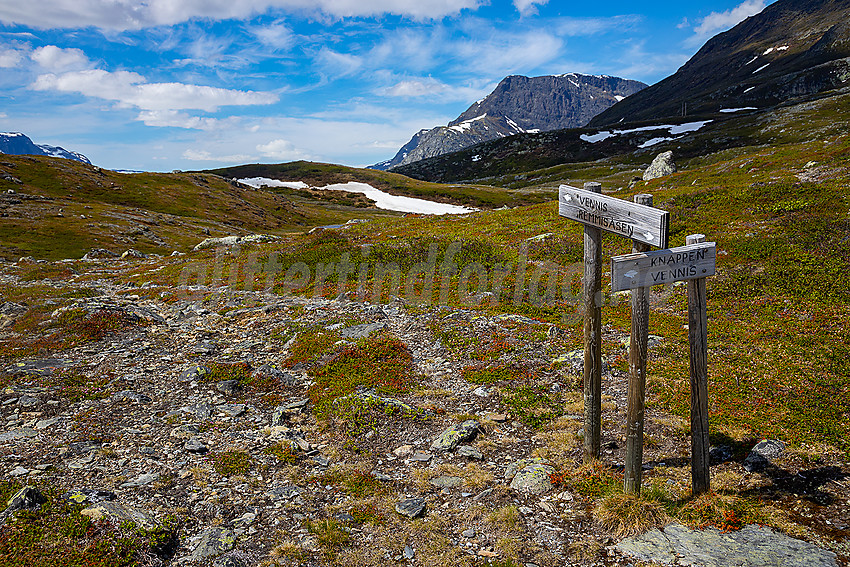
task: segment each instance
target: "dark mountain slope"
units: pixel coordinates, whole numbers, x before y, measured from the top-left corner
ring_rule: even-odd
[[[673,75],[606,110],[590,121],[589,126],[604,126],[625,122],[664,119],[675,116],[714,113],[722,109],[747,107],[766,108],[787,100],[819,94],[847,84],[850,80],[850,0],[779,0],[758,14],[747,19],[730,30],[713,37],[683,66]]]

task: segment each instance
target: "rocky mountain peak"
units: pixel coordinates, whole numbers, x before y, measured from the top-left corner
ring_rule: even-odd
[[[390,160],[371,166],[377,169],[386,169],[457,151],[476,144],[520,133],[529,133],[584,126],[592,117],[647,86],[643,83],[609,76],[594,76],[569,73],[564,75],[532,77],[513,75],[504,78],[490,94],[473,104],[457,118],[447,125],[420,131]]]
[[[21,155],[39,155],[64,158],[79,161],[84,163],[91,164],[90,160],[81,153],[73,152],[57,146],[43,145],[36,144],[27,136],[19,132],[2,132],[0,135],[0,154]]]

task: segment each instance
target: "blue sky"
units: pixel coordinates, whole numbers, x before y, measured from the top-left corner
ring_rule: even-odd
[[[698,2],[561,2],[552,0],[149,0],[0,0],[0,131],[22,131],[37,143],[57,145],[86,154],[97,166],[158,171],[201,169],[256,162],[272,163],[304,159],[361,166],[388,159],[418,130],[448,123],[510,73],[531,76],[572,72],[613,75],[653,84],[676,71],[710,37],[761,11],[771,0],[717,0]]]

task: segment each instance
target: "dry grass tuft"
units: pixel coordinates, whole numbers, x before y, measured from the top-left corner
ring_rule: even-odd
[[[597,505],[593,512],[596,519],[605,529],[613,531],[619,536],[632,535],[646,531],[654,527],[660,527],[667,523],[670,519],[662,505],[655,501],[641,498],[631,494],[616,494],[606,498]]]

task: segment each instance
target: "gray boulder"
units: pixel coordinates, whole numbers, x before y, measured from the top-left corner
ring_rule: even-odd
[[[446,430],[432,442],[431,449],[438,451],[449,451],[454,449],[463,442],[467,442],[472,440],[476,437],[480,423],[474,420],[467,420]]]
[[[519,492],[523,492],[533,494],[542,494],[550,490],[553,486],[550,479],[550,475],[556,471],[554,467],[543,464],[530,464],[517,472],[510,485],[511,488]]]
[[[644,171],[643,180],[646,181],[676,173],[677,169],[673,159],[673,151],[666,151],[656,156],[650,166]]]

